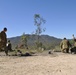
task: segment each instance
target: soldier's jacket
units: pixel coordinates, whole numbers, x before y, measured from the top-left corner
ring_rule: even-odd
[[[62,40],[60,44],[61,49],[64,49],[69,48],[70,43],[69,42],[69,41],[65,39],[66,40]]]
[[[5,47],[7,42],[7,37],[5,32],[3,31],[1,31],[0,34],[0,48],[3,47]]]

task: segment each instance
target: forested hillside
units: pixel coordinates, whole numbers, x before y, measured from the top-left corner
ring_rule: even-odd
[[[41,35],[39,41],[40,39],[40,43],[41,41],[45,47],[48,48],[48,47],[53,48],[56,46],[59,46],[61,39],[56,38],[48,35]],[[35,35],[25,34],[27,35],[24,35],[29,37],[27,41],[28,41],[28,46],[30,47],[35,46],[35,42],[37,41],[37,36]],[[7,38],[11,41],[13,48],[16,46],[21,44],[21,36],[15,36],[17,37]]]

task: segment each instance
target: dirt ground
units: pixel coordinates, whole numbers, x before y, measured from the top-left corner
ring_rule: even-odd
[[[46,53],[38,54],[31,56],[26,56],[28,57],[24,56],[20,57],[21,56],[10,56],[0,55],[0,75],[76,75],[76,54],[67,54],[59,52],[56,52],[52,54],[48,54],[46,51]]]

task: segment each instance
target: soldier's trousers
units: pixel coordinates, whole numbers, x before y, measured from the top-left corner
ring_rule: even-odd
[[[69,53],[69,48],[66,48],[66,53]]]
[[[6,55],[8,55],[8,50],[6,46],[6,43],[0,42],[0,50],[4,50]]]
[[[66,48],[61,51],[64,53],[66,53],[64,52],[69,53],[69,48]]]

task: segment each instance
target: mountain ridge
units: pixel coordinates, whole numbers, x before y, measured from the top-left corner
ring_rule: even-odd
[[[59,45],[62,39],[57,38],[52,36],[46,35],[40,35],[40,40],[45,46],[49,46],[47,45],[51,46],[55,46]],[[7,39],[10,40],[12,44],[13,47],[16,48],[14,47],[20,44],[21,44],[21,36],[15,36],[17,37],[12,37]],[[34,46],[35,45],[35,41],[37,41],[37,35],[26,34],[25,36],[29,36],[28,41],[27,39],[28,42],[29,47],[30,46]]]

